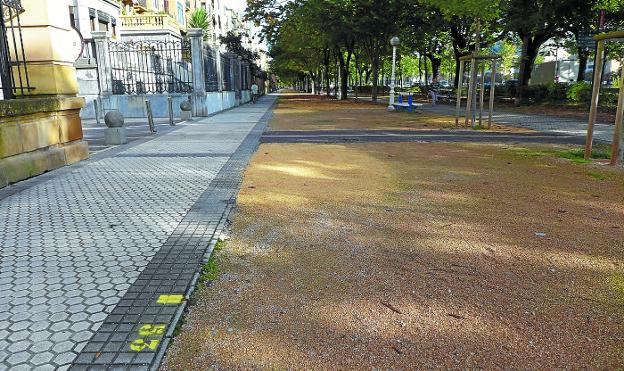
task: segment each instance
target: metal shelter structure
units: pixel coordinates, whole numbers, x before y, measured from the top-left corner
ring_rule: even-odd
[[[613,31],[615,32],[603,33],[593,37],[597,42],[597,49],[594,70],[594,74],[592,90],[592,97],[590,103],[590,109],[584,157],[588,160],[591,156],[593,141],[593,132],[597,114],[599,99],[599,95],[601,87],[602,71],[604,63],[605,42],[611,41],[624,42],[624,31]],[[624,164],[624,149],[621,145],[624,140],[623,120],[624,116],[624,68],[622,68],[620,79],[618,101],[612,145],[611,165]]]
[[[489,105],[488,123],[487,128],[491,128],[494,104],[495,84],[496,77],[497,62],[500,57],[496,55],[480,55],[476,53],[471,54],[460,58],[460,70],[457,90],[456,125],[459,125],[459,120],[461,109],[462,91],[463,77],[466,67],[466,63],[469,62],[469,66],[471,73],[471,77],[469,80],[469,84],[465,114],[465,120],[464,124],[467,128],[470,122],[473,128],[477,126],[477,90],[479,87],[480,100],[479,111],[478,126],[483,126],[483,115],[485,91],[485,68],[488,63],[491,65],[491,73]],[[481,80],[478,85],[477,76],[480,67],[481,73]]]

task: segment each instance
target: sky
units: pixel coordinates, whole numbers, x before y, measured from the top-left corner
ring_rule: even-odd
[[[227,6],[231,6],[234,9],[238,11],[244,11],[246,7],[246,0],[224,0],[224,2]]]

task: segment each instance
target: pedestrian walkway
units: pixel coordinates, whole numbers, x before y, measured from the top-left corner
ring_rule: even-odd
[[[587,131],[587,121],[582,121],[577,119],[565,118],[555,116],[535,114],[526,114],[501,110],[496,110],[493,114],[493,123],[501,124],[530,129],[542,132],[586,137]],[[614,126],[602,123],[596,123],[594,127],[594,140],[607,143],[612,143]],[[456,111],[455,107],[450,105],[440,104],[433,106],[429,104],[425,104],[418,107],[422,111],[454,116]]]
[[[17,188],[8,187],[0,193],[0,289],[0,370],[88,368],[95,365],[131,367],[135,369],[148,369],[159,362],[199,271],[200,264],[209,252],[209,245],[222,226],[239,187],[242,171],[258,143],[276,97],[268,96],[255,105],[246,105],[208,118],[186,123],[166,134],[103,152],[101,156],[23,183]]]
[[[493,122],[516,127],[532,129],[540,132],[578,136],[585,138],[587,133],[587,122],[581,120],[547,115],[533,114],[526,114],[502,110],[495,110],[493,114]],[[416,109],[425,112],[429,112],[444,115],[455,116],[456,112],[456,108],[454,105],[440,104],[433,106],[430,104],[415,104]],[[602,123],[596,123],[594,127],[594,139],[599,142],[608,143],[612,143],[614,126],[610,124]],[[388,105],[388,98],[382,98],[377,101],[377,104]],[[360,97],[359,99],[365,101],[371,101],[371,97]]]

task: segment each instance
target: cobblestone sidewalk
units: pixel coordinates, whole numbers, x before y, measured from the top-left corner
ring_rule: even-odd
[[[182,307],[207,249],[238,189],[238,180],[248,158],[255,149],[275,97],[266,97],[258,105],[246,105],[212,117],[185,124],[179,129],[145,142],[140,142],[72,167],[48,175],[45,181],[35,181],[13,194],[0,194],[0,290],[0,370],[91,368],[95,365],[105,369],[116,365],[122,368],[146,369],[158,362],[166,346],[166,337],[173,329],[171,324]],[[95,349],[94,343],[102,347],[90,353],[86,346]]]

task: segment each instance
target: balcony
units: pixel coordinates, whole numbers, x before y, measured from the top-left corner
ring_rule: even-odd
[[[144,14],[120,15],[121,27],[121,31],[133,31],[168,30],[178,34],[181,32],[186,32],[186,27],[181,25],[173,18],[167,14],[148,14],[142,13]]]

